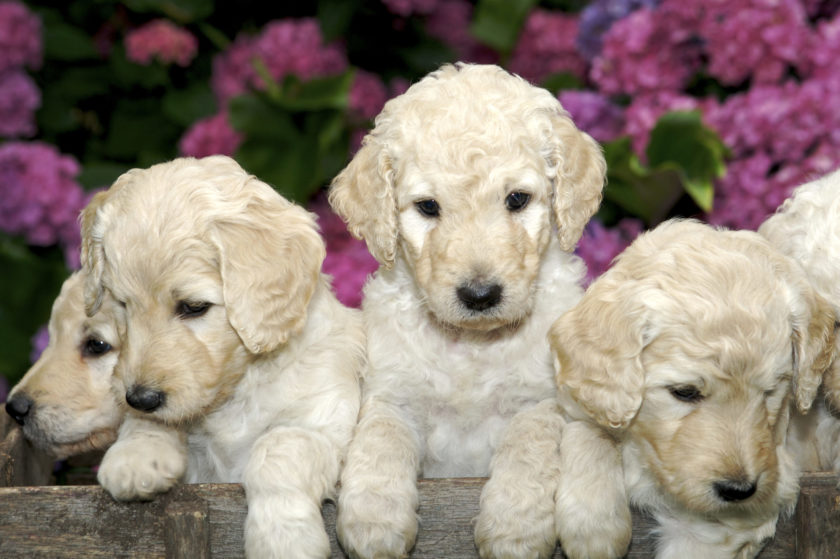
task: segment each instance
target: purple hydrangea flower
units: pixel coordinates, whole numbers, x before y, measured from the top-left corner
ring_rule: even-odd
[[[243,139],[243,135],[231,127],[226,110],[213,116],[202,119],[192,124],[179,141],[179,151],[182,156],[188,156],[200,158],[216,154],[232,156],[237,150]]]
[[[41,104],[41,96],[40,91],[33,80],[24,72],[11,70],[0,75],[0,135],[8,138],[19,137],[29,137],[36,133],[35,113]]]
[[[0,146],[0,229],[10,234],[23,236],[29,244],[40,246],[75,243],[79,236],[78,216],[85,203],[85,194],[75,179],[80,167],[74,158],[61,154],[54,146],[39,142],[8,142]]]
[[[428,14],[434,11],[441,0],[382,0],[382,2],[391,13],[404,17],[408,17],[414,14]]]
[[[511,55],[508,67],[511,71],[534,83],[538,83],[554,73],[570,73],[581,78],[586,75],[587,64],[578,52],[575,43],[578,32],[578,16],[538,9],[534,9],[529,15],[524,25],[518,42]]]
[[[579,50],[586,60],[590,61],[601,52],[602,42],[602,37],[614,22],[623,18],[641,7],[652,8],[658,4],[660,0],[596,0],[591,2],[581,11],[579,23],[579,30],[576,44]]]
[[[382,109],[388,97],[388,93],[386,87],[377,75],[362,70],[358,70],[355,75],[349,94],[348,101],[348,106],[350,110],[354,115],[363,120],[369,120],[374,118]]]
[[[622,134],[624,127],[624,110],[604,96],[594,91],[568,90],[560,93],[558,97],[562,105],[570,114],[576,125],[600,142],[610,142]]]
[[[614,227],[608,228],[595,218],[588,223],[575,251],[584,261],[587,265],[586,284],[590,283],[607,271],[612,264],[616,256],[620,254],[643,230],[643,225],[641,221],[631,218],[624,218]]]
[[[10,69],[17,69],[25,66],[31,69],[39,69],[42,62],[42,32],[40,19],[23,4],[15,1],[0,1],[0,75]]]
[[[426,17],[426,30],[430,36],[437,38],[453,50],[458,60],[467,62],[480,63],[498,63],[498,55],[494,50],[482,44],[473,37],[469,30],[473,12],[473,6],[468,0],[440,0],[436,9]]]
[[[129,32],[125,38],[126,55],[129,60],[142,65],[149,65],[154,57],[164,64],[174,63],[183,67],[188,66],[195,57],[198,50],[198,42],[193,34],[165,19],[158,19],[149,22]]]

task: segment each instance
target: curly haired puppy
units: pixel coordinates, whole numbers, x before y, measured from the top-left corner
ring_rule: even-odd
[[[114,300],[108,297],[103,300],[103,312],[87,318],[84,308],[83,286],[84,278],[82,272],[76,272],[65,281],[59,295],[54,302],[48,326],[49,343],[39,358],[9,394],[5,409],[22,426],[25,437],[42,450],[58,458],[63,458],[93,450],[102,450],[114,441],[123,416],[123,411],[111,394],[111,378],[119,353],[119,333],[113,315]]]
[[[281,197],[272,188],[249,175],[230,158],[218,156],[197,160],[186,158],[126,173],[107,191],[99,194],[83,212],[83,259],[89,272],[85,294],[88,314],[96,313],[106,292],[118,301],[116,317],[126,325],[122,348],[115,370],[116,390],[132,408],[120,429],[118,441],[105,454],[97,479],[117,500],[148,499],[179,481],[244,482],[249,507],[245,531],[246,553],[252,557],[326,557],[331,552],[320,512],[321,501],[333,494],[342,461],[358,415],[360,399],[358,376],[364,360],[364,336],[360,314],[339,304],[319,270],[326,251],[312,215]]]
[[[333,182],[329,201],[354,234],[363,239],[382,266],[365,287],[363,309],[368,339],[368,359],[360,419],[342,476],[337,531],[346,552],[359,557],[401,557],[410,551],[418,529],[416,477],[487,476],[495,449],[504,448],[492,466],[495,481],[485,487],[477,530],[478,543],[483,554],[504,554],[509,548],[554,546],[553,494],[547,494],[539,480],[554,475],[550,465],[556,452],[558,414],[554,404],[553,367],[546,334],[552,321],[581,297],[582,262],[571,253],[586,223],[599,206],[606,164],[596,142],[576,128],[554,96],[495,66],[445,65],[387,103],[356,156]],[[505,530],[519,521],[531,529],[524,545]],[[507,429],[516,412],[524,412],[514,428]],[[510,495],[532,506],[511,506]]]
[[[549,335],[558,359],[558,382],[561,400],[580,421],[567,424],[561,439],[562,462],[557,493],[557,521],[562,545],[569,557],[621,557],[623,546],[605,543],[600,525],[616,513],[626,515],[627,501],[651,512],[659,522],[658,558],[754,557],[774,532],[779,513],[790,511],[797,501],[799,469],[784,445],[793,401],[799,410],[809,409],[831,360],[834,342],[834,311],[815,293],[799,267],[755,233],[723,231],[693,221],[671,221],[640,237],[621,255],[613,268],[591,286],[579,304],[557,320]],[[626,495],[619,490],[622,464]]]
[[[836,317],[840,317],[840,171],[836,171],[821,178],[798,187],[792,196],[759,229],[759,233],[768,238],[773,245],[800,263],[816,291],[832,305]],[[840,473],[840,422],[837,414],[840,409],[840,358],[824,378],[823,393],[810,413],[794,415],[788,441],[791,449],[806,470],[830,470]]]

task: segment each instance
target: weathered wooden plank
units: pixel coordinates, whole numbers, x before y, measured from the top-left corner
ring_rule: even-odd
[[[246,511],[244,490],[237,484],[200,484],[178,486],[166,495],[147,503],[117,503],[98,486],[0,487],[0,557],[88,558],[111,557],[141,558],[192,557],[234,558],[243,557],[243,529]],[[484,479],[420,480],[420,502],[421,530],[412,557],[418,559],[477,558],[473,542],[473,522],[478,510],[478,499]],[[760,555],[761,559],[795,558],[825,559],[838,557],[838,512],[833,508],[826,517],[823,505],[840,502],[836,476],[820,474],[805,478],[803,485],[803,502],[807,508],[794,518],[781,520],[776,537]],[[628,558],[639,559],[653,557],[654,545],[651,537],[652,521],[637,513],[634,517],[634,534]],[[323,510],[335,558],[344,558],[334,536],[335,505],[326,503]],[[805,518],[811,523],[798,539],[794,531]],[[553,557],[563,558],[559,548]]]
[[[0,486],[42,485],[48,482],[54,460],[31,445],[24,437],[22,432],[8,415],[0,410]]]

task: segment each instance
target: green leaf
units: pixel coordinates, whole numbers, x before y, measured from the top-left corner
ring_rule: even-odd
[[[213,0],[124,0],[123,2],[127,7],[133,11],[143,13],[157,13],[168,17],[180,23],[188,23],[205,18],[213,13],[214,8],[214,4]]]
[[[82,166],[78,179],[86,190],[90,190],[98,188],[108,188],[118,177],[130,168],[126,165],[103,161],[85,161]]]
[[[291,74],[285,78],[277,96],[272,96],[272,101],[279,106],[291,111],[309,111],[323,109],[345,109],[347,105],[349,92],[355,75],[355,71],[351,70],[338,75],[304,81]]]
[[[671,169],[679,174],[686,191],[703,211],[708,212],[712,209],[714,194],[714,180],[723,176],[726,171],[725,159],[727,151],[725,146],[715,132],[703,125],[700,112],[695,111],[690,112],[670,112],[661,117],[652,131],[646,151],[649,167],[662,170]]]
[[[216,100],[208,83],[196,83],[185,89],[174,89],[167,91],[162,100],[163,113],[176,124],[187,127],[199,119],[212,115],[216,112]]]
[[[137,166],[144,166],[144,163],[155,162],[173,157],[176,151],[176,145],[181,129],[173,124],[163,115],[159,101],[152,99],[136,100],[124,100],[120,101],[111,115],[105,145],[105,157],[137,162]]]
[[[79,61],[99,58],[99,55],[89,34],[83,30],[63,22],[54,22],[46,25],[44,31],[44,54],[47,60]]]
[[[271,102],[263,95],[254,93],[241,95],[230,100],[228,106],[229,119],[233,128],[238,131],[246,133],[250,137],[273,138],[293,138],[299,133],[289,113]]]
[[[560,91],[567,90],[581,89],[584,85],[578,77],[570,73],[564,73],[551,74],[542,81],[542,87],[557,95]]]
[[[470,28],[471,33],[482,42],[506,54],[512,51],[517,41],[522,25],[531,9],[537,4],[537,0],[479,0],[475,7],[474,18]]]

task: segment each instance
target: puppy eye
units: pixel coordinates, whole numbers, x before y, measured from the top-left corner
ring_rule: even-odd
[[[94,337],[90,337],[83,342],[82,347],[82,355],[86,357],[97,356],[103,355],[111,351],[112,347],[110,344],[103,340]]]
[[[673,397],[681,401],[689,403],[696,403],[702,400],[703,396],[699,388],[689,385],[681,386],[670,387],[669,390]]]
[[[427,217],[439,217],[440,213],[440,207],[438,203],[433,199],[427,199],[415,202],[415,206],[421,214]]]
[[[508,210],[512,212],[516,212],[525,208],[530,201],[531,195],[525,192],[515,191],[508,195],[505,200],[505,205]]]
[[[175,312],[180,318],[190,319],[199,317],[205,314],[211,306],[211,303],[205,302],[194,302],[182,301],[177,304]]]

